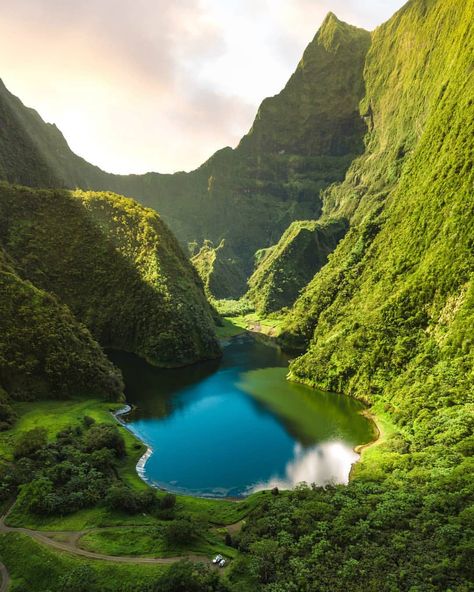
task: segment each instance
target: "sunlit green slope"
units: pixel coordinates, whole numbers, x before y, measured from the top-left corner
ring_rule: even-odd
[[[473,361],[474,310],[473,306],[474,236],[474,83],[472,70],[474,3],[451,0],[433,0],[429,2],[413,1],[375,32],[365,71],[367,91],[363,109],[369,112],[371,121],[366,154],[352,165],[346,181],[329,193],[325,208],[330,213],[346,212],[354,224],[323,269],[308,286],[289,315],[284,340],[295,347],[309,343],[309,350],[291,365],[291,377],[332,390],[343,391],[371,401],[383,396],[394,416],[404,424],[409,422],[415,435],[423,444],[462,438],[466,399],[473,391]],[[452,422],[459,422],[459,428],[448,436],[443,430]]]
[[[258,264],[254,273],[249,280],[249,289],[247,296],[254,304],[259,312],[263,314],[277,311],[294,303],[300,292],[311,280],[327,261],[327,257],[335,248],[347,230],[347,221],[343,219],[330,219],[325,222],[309,221],[301,221],[293,222],[283,235],[278,244],[267,253]]]

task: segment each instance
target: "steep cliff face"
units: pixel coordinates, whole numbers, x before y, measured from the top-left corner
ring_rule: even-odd
[[[5,185],[0,185],[0,243],[20,276],[39,289],[52,294],[69,308],[78,319],[87,326],[94,337],[101,345],[134,352],[155,364],[165,366],[178,366],[219,355],[219,347],[215,337],[211,315],[199,278],[172,235],[156,213],[146,209],[131,200],[112,194],[70,192],[63,190],[33,190]]]
[[[74,188],[80,186],[88,187],[98,182],[105,173],[73,153],[70,149],[63,135],[55,125],[45,123],[35,110],[25,107],[21,101],[9,92],[0,79],[0,180],[35,187],[67,187]]]
[[[324,268],[315,277],[297,301],[288,318],[284,338],[289,345],[310,348],[291,365],[291,377],[328,389],[347,392],[371,401],[383,398],[397,421],[414,426],[415,447],[441,443],[446,425],[460,422],[456,440],[465,437],[465,397],[474,390],[473,351],[474,309],[473,305],[474,177],[474,88],[472,60],[474,49],[474,3],[451,0],[411,1],[394,18],[375,32],[365,71],[367,93],[362,107],[371,114],[366,153],[352,165],[346,181],[329,192],[325,208],[332,213],[346,213],[353,225]]]
[[[192,257],[191,261],[202,280],[207,294],[209,298],[225,299],[232,295],[243,295],[247,289],[247,285],[246,278],[240,267],[239,262],[232,250],[227,247],[224,238],[219,245],[215,247],[210,241],[206,241],[199,251]]]
[[[240,273],[251,274],[254,254],[258,249],[275,244],[292,221],[318,218],[321,212],[320,192],[335,181],[341,181],[354,157],[362,152],[365,123],[357,108],[364,92],[363,67],[370,40],[369,33],[341,22],[330,14],[305,52],[293,76],[280,94],[263,102],[252,128],[235,150],[228,148],[221,150],[194,172],[171,175],[150,174],[122,176],[106,174],[72,153],[58,129],[44,123],[35,112],[26,108],[1,85],[0,90],[0,107],[6,115],[0,121],[0,175],[6,180],[31,185],[77,187],[85,189],[112,190],[135,198],[159,211],[183,245],[190,242],[210,240],[218,246],[223,238],[238,259]],[[14,159],[7,146],[13,141],[16,147]],[[15,141],[21,136],[25,142]]]
[[[362,137],[366,130],[364,122],[359,112],[359,101],[364,95],[363,69],[366,54],[370,44],[370,33],[339,21],[331,12],[326,18],[312,42],[308,45],[296,70],[281,93],[263,101],[250,131],[242,140],[236,152],[263,157],[273,154],[283,154],[313,157],[325,155],[334,158],[357,154],[363,151]]]
[[[293,222],[283,235],[279,242],[262,257],[255,271],[249,280],[249,289],[247,296],[254,304],[258,312],[265,314],[271,313],[292,305],[298,297],[300,291],[312,280],[315,275],[327,262],[328,256],[335,248],[347,230],[347,222],[342,218],[325,222],[309,221],[303,221]]]

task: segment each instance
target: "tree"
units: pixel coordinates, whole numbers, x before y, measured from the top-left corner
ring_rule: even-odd
[[[184,545],[197,536],[197,528],[195,523],[189,518],[180,518],[172,521],[165,527],[165,537],[169,544],[174,545]]]
[[[16,443],[14,454],[15,459],[17,459],[30,456],[47,445],[47,433],[46,429],[38,427],[21,434]]]
[[[88,451],[98,450],[102,448],[109,448],[115,452],[116,456],[121,457],[125,456],[125,442],[123,437],[115,426],[107,424],[97,424],[89,428],[84,437],[85,448]]]
[[[188,561],[181,561],[172,565],[165,574],[160,577],[153,588],[153,592],[229,592],[228,586],[222,581],[217,572],[211,570],[202,565],[195,565]]]

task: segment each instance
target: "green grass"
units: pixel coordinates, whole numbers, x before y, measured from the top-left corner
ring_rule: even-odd
[[[111,562],[79,558],[64,552],[52,550],[34,541],[27,536],[17,533],[0,534],[0,557],[6,566],[11,578],[9,592],[61,592],[65,589],[60,587],[61,577],[79,568],[87,567],[88,579],[88,592],[114,592],[125,590],[140,591],[155,581],[167,568],[161,565],[150,565],[116,564]]]
[[[75,398],[64,401],[58,400],[50,400],[31,402],[13,402],[13,407],[18,416],[18,420],[12,428],[0,433],[0,456],[8,460],[12,459],[14,443],[20,433],[37,427],[41,427],[47,430],[48,436],[51,440],[55,437],[57,433],[68,426],[82,423],[83,418],[87,415],[99,422],[114,422],[110,412],[121,408],[124,404],[116,403],[107,403],[96,399]]]
[[[245,327],[238,323],[235,318],[228,317],[228,318],[222,318],[223,326],[216,327],[216,332],[219,339],[224,339],[232,337],[241,334],[245,331]]]
[[[384,410],[382,405],[376,404],[370,409],[370,414],[379,431],[379,435],[376,441],[362,448],[360,452],[360,460],[354,465],[350,475],[351,479],[372,480],[380,480],[387,476],[394,462],[400,457],[396,450],[396,443],[401,433],[400,427],[396,426],[390,415]]]
[[[192,554],[203,555],[211,557],[213,554],[220,553],[227,557],[233,557],[237,554],[236,550],[224,544],[223,537],[214,531],[202,532],[187,544],[170,546],[167,542],[163,532],[167,522],[163,522],[151,527],[137,527],[117,528],[88,532],[79,539],[79,546],[89,551],[119,556],[123,555],[161,557],[171,557]]]
[[[92,417],[98,422],[116,422],[110,413],[120,408],[121,404],[104,402],[96,400],[79,398],[66,401],[53,401],[23,402],[14,404],[18,419],[14,427],[0,434],[0,456],[7,460],[11,460],[15,441],[22,432],[41,426],[47,430],[48,436],[52,441],[58,432],[68,426],[82,423],[84,415]],[[157,524],[156,518],[147,514],[129,515],[122,512],[111,511],[101,506],[85,509],[70,515],[43,517],[24,512],[15,507],[9,516],[8,523],[12,526],[20,526],[42,530],[75,530],[124,525],[136,525],[140,526]],[[199,517],[215,525],[224,525],[237,522],[247,515],[258,503],[260,498],[257,494],[242,501],[220,500],[208,499],[181,495],[177,497],[176,515],[184,514]],[[118,462],[118,473],[120,478],[135,489],[145,489],[149,487],[136,473],[136,463],[147,448],[134,435],[121,425],[117,424],[125,440],[127,454],[124,460]]]
[[[14,444],[20,433],[39,427],[46,428],[50,440],[54,439],[57,433],[68,426],[81,424],[85,416],[90,416],[98,422],[115,423],[112,413],[124,406],[119,403],[106,403],[100,400],[80,398],[76,398],[65,401],[54,400],[31,402],[22,402],[14,403],[13,407],[18,416],[18,420],[12,428],[0,433],[0,457],[6,460],[12,460]],[[148,487],[138,476],[135,470],[136,463],[146,449],[145,445],[138,440],[127,430],[119,424],[119,429],[125,439],[127,456],[118,465],[119,476],[131,486],[136,489],[143,489]]]

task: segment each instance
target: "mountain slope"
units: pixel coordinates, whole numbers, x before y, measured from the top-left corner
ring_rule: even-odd
[[[72,153],[57,128],[44,123],[34,111],[27,109],[0,84],[0,127],[0,175],[6,180],[30,185],[76,187],[85,189],[110,190],[129,195],[158,210],[182,244],[210,240],[217,245],[225,238],[226,244],[239,259],[241,272],[252,273],[254,252],[276,243],[283,232],[293,220],[318,218],[321,210],[320,192],[330,184],[341,180],[354,157],[363,151],[364,122],[357,107],[364,93],[362,72],[366,53],[370,43],[370,33],[338,21],[334,15],[329,15],[314,39],[307,48],[297,69],[282,92],[262,103],[253,126],[235,150],[228,148],[221,150],[194,172],[171,175],[148,174],[123,176],[106,174]],[[15,145],[15,157],[11,154],[10,145]]]
[[[102,346],[122,349],[136,353],[157,365],[176,366],[219,355],[219,347],[215,337],[210,309],[206,301],[198,276],[157,214],[140,206],[131,200],[116,195],[77,192],[73,193],[62,190],[34,190],[2,184],[0,188],[0,243],[12,261],[19,275],[66,304],[80,321],[84,323]]]
[[[246,278],[239,266],[237,259],[231,249],[226,246],[225,239],[215,248],[211,241],[205,241],[200,250],[191,259],[192,262],[204,284],[206,293],[209,298],[225,299],[229,295],[234,294],[241,295],[245,293],[247,288]]]
[[[10,399],[26,400],[51,396],[63,397],[87,391],[91,395],[97,395],[116,400],[124,388],[120,373],[108,360],[87,329],[76,320],[70,310],[51,295],[18,276],[4,251],[0,248],[0,335],[0,396],[0,404],[8,401],[7,394]],[[0,430],[2,420],[0,412]]]
[[[294,303],[300,292],[312,279],[317,272],[326,264],[328,256],[335,248],[347,230],[347,222],[342,218],[325,222],[309,221],[303,221],[293,222],[285,232],[280,240],[258,264],[248,283],[249,289],[247,296],[254,304],[258,312],[265,314],[277,311]]]
[[[369,105],[373,122],[367,141],[367,153],[351,167],[347,181],[328,194],[327,211],[349,213],[354,224],[323,269],[305,289],[289,316],[283,338],[294,348],[310,343],[308,351],[291,365],[291,377],[332,390],[343,391],[372,402],[382,397],[401,424],[410,423],[417,446],[440,442],[446,422],[464,422],[466,397],[474,391],[472,335],[474,331],[473,287],[474,257],[474,203],[472,198],[474,183],[474,83],[472,71],[474,3],[433,0],[427,4],[420,1],[409,2],[390,22],[376,30],[366,69],[367,95],[363,103]],[[454,439],[462,439],[466,432],[460,428]],[[360,195],[354,207],[354,193]]]

